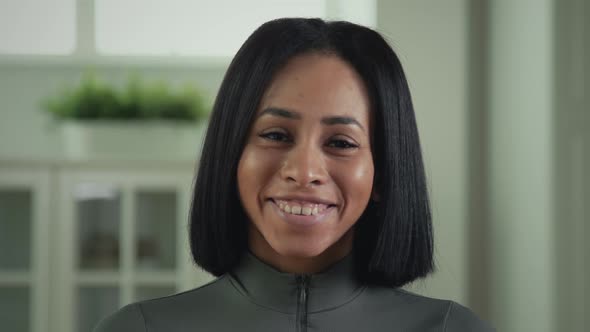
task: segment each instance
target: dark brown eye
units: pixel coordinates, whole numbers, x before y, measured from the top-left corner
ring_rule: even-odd
[[[345,140],[331,140],[327,145],[330,147],[332,147],[340,149],[349,149],[356,148],[359,146],[358,145],[351,143]]]
[[[267,132],[269,133],[264,133],[259,135],[259,137],[273,141],[283,142],[287,142],[289,141],[289,137],[285,134],[281,132]]]

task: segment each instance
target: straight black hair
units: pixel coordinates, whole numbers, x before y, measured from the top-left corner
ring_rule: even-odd
[[[375,166],[375,185],[378,201],[371,200],[355,227],[353,253],[357,278],[366,283],[398,287],[433,272],[433,238],[430,206],[416,121],[408,85],[399,59],[380,34],[369,28],[343,21],[327,22],[319,19],[284,18],[268,22],[259,27],[245,42],[232,61],[226,73],[214,104],[196,176],[190,214],[189,232],[192,256],[197,265],[216,276],[232,271],[248,249],[248,218],[240,202],[237,186],[237,167],[252,123],[262,96],[276,73],[294,56],[314,52],[336,56],[347,62],[362,78],[367,89],[375,122],[373,137],[373,155]]]

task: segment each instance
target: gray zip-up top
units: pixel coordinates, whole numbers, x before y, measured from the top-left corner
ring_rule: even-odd
[[[285,331],[300,332],[323,331],[398,331],[402,332],[421,331],[494,331],[491,327],[479,319],[468,309],[454,302],[423,297],[398,289],[363,285],[356,281],[353,274],[352,256],[348,256],[323,273],[308,275],[298,275],[279,272],[249,253],[245,256],[238,268],[199,288],[171,296],[128,305],[105,319],[96,327],[95,332],[190,332],[213,331],[217,332],[232,331]]]

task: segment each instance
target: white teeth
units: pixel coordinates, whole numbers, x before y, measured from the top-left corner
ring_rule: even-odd
[[[295,203],[290,205],[285,201],[275,201],[280,210],[286,213],[297,215],[305,215],[303,216],[317,215],[324,212],[323,211],[329,207],[322,204],[306,204],[302,205]]]
[[[309,207],[305,207],[301,209],[303,210],[301,211],[303,215],[309,215],[307,216],[311,215],[312,211],[313,210]]]

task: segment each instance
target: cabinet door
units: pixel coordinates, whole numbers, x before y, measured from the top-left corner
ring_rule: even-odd
[[[42,170],[28,170],[0,167],[0,326],[7,331],[25,331],[38,332],[47,331],[48,313],[48,270],[49,258],[48,251],[50,219],[46,213],[49,209],[48,199],[49,173]]]
[[[134,227],[134,259],[136,272],[140,273],[161,272],[173,272],[178,268],[177,249],[177,226],[181,221],[179,217],[179,205],[180,194],[176,188],[134,188],[133,193],[135,214]]]
[[[134,242],[133,273],[135,279],[133,283],[132,300],[137,301],[174,294],[181,285],[182,270],[179,263],[182,259],[178,230],[180,226],[185,225],[186,221],[180,218],[184,215],[181,211],[182,189],[168,186],[150,186],[140,185],[133,188],[133,204],[134,212],[133,233],[132,237]]]
[[[60,255],[60,292],[65,299],[59,316],[62,322],[56,326],[57,330],[67,332],[90,330],[102,318],[126,304],[140,300],[169,295],[185,289],[194,287],[211,279],[209,275],[195,270],[191,265],[187,238],[188,200],[192,179],[192,169],[186,172],[173,172],[129,170],[113,171],[63,171],[60,175],[61,190],[60,217],[61,222]]]

